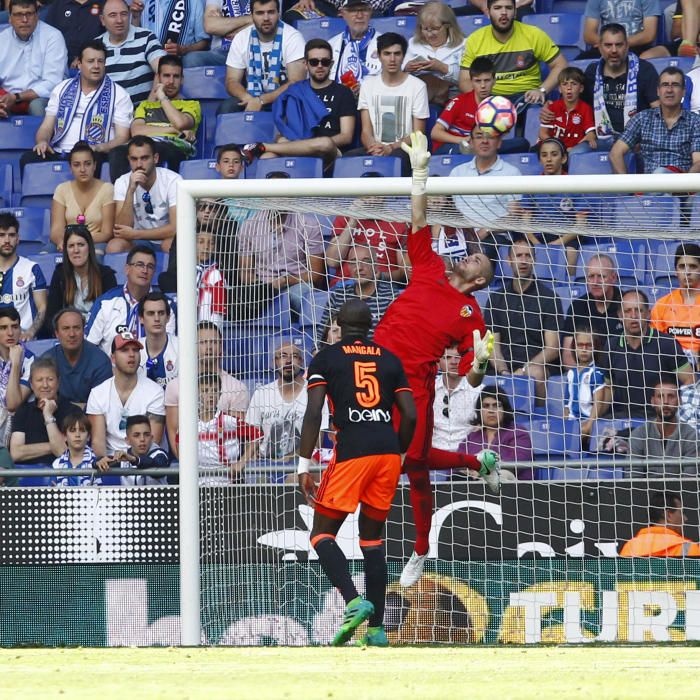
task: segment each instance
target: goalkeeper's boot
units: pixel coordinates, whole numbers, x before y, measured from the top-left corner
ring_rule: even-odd
[[[427,557],[427,553],[422,555],[417,554],[414,550],[409,560],[405,565],[400,577],[400,585],[405,588],[407,588],[415,584],[421,577]]]
[[[374,607],[372,603],[359,596],[346,604],[344,618],[340,628],[331,642],[331,646],[343,646],[352,636],[356,628],[371,616],[374,612]]]
[[[500,462],[498,454],[492,450],[485,449],[480,451],[476,456],[481,466],[478,473],[484,480],[491,491],[495,493],[500,492],[501,485],[500,474]]]
[[[364,646],[387,647],[390,645],[383,626],[379,626],[377,627],[368,627],[366,633],[356,644],[358,646]]]
[[[249,166],[255,159],[260,157],[265,151],[265,145],[261,142],[254,143],[245,144],[241,149],[241,153]]]

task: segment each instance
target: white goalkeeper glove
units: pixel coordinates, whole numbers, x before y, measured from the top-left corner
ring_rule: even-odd
[[[426,135],[423,132],[417,131],[410,134],[411,145],[410,146],[404,142],[401,143],[401,149],[409,155],[412,169],[412,195],[424,195],[428,176],[428,165],[431,155],[428,149],[428,143]]]
[[[500,460],[498,454],[492,450],[486,449],[477,453],[476,457],[481,465],[478,473],[482,477],[489,488],[494,493],[499,493],[501,488],[500,469]]]
[[[484,374],[488,368],[488,363],[493,353],[494,345],[494,334],[488,329],[482,338],[479,329],[474,329],[473,334],[474,360],[474,367],[478,373]]]

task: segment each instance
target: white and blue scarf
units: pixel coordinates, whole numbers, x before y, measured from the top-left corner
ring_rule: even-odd
[[[267,68],[267,73],[263,74],[263,58],[257,29],[253,26],[249,43],[249,66],[247,74],[247,92],[254,97],[276,90],[281,84],[282,60],[282,41],[284,24],[279,21],[271,52],[268,57]]]
[[[116,98],[116,88],[114,82],[106,75],[101,85],[96,89],[85,110],[82,120],[80,131],[80,139],[86,141],[91,145],[108,142],[111,129]],[[59,102],[54,131],[50,145],[53,146],[61,140],[70,126],[76,113],[81,95],[81,78],[78,74],[64,86],[59,96]]]
[[[75,466],[71,463],[70,452],[68,449],[54,461],[53,467],[57,469],[94,469],[97,458],[94,452],[90,446],[86,446],[83,455],[80,465]],[[98,485],[102,484],[100,476],[92,476],[83,475],[74,477],[64,476],[57,477],[56,486],[65,487],[77,486]]]
[[[222,15],[225,17],[230,17],[234,18],[251,14],[250,9],[250,0],[225,0],[222,4]],[[229,50],[232,40],[226,37],[222,37],[221,46],[221,50]]]
[[[594,87],[593,102],[596,132],[600,136],[611,136],[615,134],[605,103],[603,81],[603,70],[604,62],[601,58],[597,66]],[[628,56],[628,68],[623,111],[624,126],[637,110],[637,96],[639,65],[639,58],[631,51]]]
[[[164,45],[169,42],[180,44],[190,20],[191,10],[191,0],[170,0],[167,5],[161,0],[151,0],[148,4],[148,19],[152,27],[160,28],[159,35],[160,42]]]
[[[336,75],[338,79],[347,72],[351,71],[356,80],[360,83],[369,71],[366,65],[366,60],[368,47],[375,35],[376,31],[373,27],[369,28],[363,37],[359,40],[353,40],[347,27],[343,33],[342,46]]]

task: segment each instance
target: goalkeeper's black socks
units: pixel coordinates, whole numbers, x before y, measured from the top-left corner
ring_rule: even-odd
[[[359,596],[359,594],[351,578],[347,560],[341,549],[334,539],[331,536],[316,540],[313,544],[319,557],[320,562],[323,569],[330,581],[340,592],[346,604]]]
[[[377,627],[383,625],[385,605],[386,589],[388,581],[387,568],[384,546],[382,542],[363,545],[361,541],[361,547],[364,558],[365,579],[366,585],[366,599],[374,605],[374,613],[369,619],[369,627]]]

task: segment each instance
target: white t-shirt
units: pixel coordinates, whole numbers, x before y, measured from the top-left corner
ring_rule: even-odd
[[[134,212],[134,228],[140,230],[153,229],[168,225],[170,221],[169,208],[176,206],[177,196],[177,182],[182,179],[179,174],[164,168],[156,168],[156,178],[153,186],[150,191],[151,202],[153,209],[153,214],[148,214],[143,196],[146,191],[140,185],[135,189],[133,206]],[[114,201],[120,203],[125,200],[131,174],[130,172],[119,177],[114,184]]]
[[[475,415],[475,408],[476,402],[481,392],[482,386],[472,387],[464,376],[457,388],[449,396],[441,375],[435,379],[435,397],[433,406],[434,422],[432,446],[439,449],[450,451],[456,451],[460,443],[464,441],[467,435],[475,429],[471,422]]]
[[[106,446],[107,454],[112,454],[117,450],[125,450],[129,447],[126,441],[125,419],[130,416],[151,414],[165,416],[165,411],[163,390],[159,385],[143,376],[139,375],[135,386],[125,404],[123,405],[116,390],[113,377],[103,382],[90,391],[85,411],[87,415],[104,415],[106,423]]]
[[[383,82],[381,75],[366,76],[361,85],[358,103],[358,110],[367,110],[373,129],[375,138],[382,143],[387,144],[393,143],[413,132],[413,118],[427,119],[429,115],[428,95],[425,83],[418,78],[408,75],[401,85],[389,86]]]
[[[243,413],[247,410],[250,401],[249,392],[245,384],[234,377],[230,374],[222,370],[220,371],[221,383],[221,394],[218,405],[218,410],[227,413],[239,412]],[[179,406],[179,378],[175,377],[167,385],[165,392],[165,407]]]
[[[77,142],[82,139],[81,126],[84,113],[94,95],[94,90],[86,95],[81,90],[79,101],[73,119],[60,140],[53,148],[62,153],[68,153]],[[109,134],[106,140],[112,140],[115,136],[115,125],[130,128],[133,118],[133,106],[130,96],[121,86],[115,83],[115,101],[113,117]],[[46,109],[46,114],[57,116],[59,103],[59,95],[69,80],[64,80],[52,90]]]
[[[290,63],[304,58],[305,40],[300,32],[284,23],[282,37],[281,58],[282,62],[281,75],[281,82],[285,83],[287,79],[286,66]],[[227,56],[226,65],[232,68],[248,71],[250,59],[249,45],[253,24],[238,32],[233,39]],[[268,58],[273,46],[274,41],[266,42],[261,41],[260,46],[263,62],[263,77],[268,73]]]

